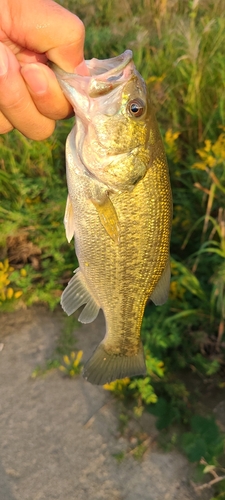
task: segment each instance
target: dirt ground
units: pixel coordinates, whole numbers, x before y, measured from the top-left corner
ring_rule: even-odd
[[[111,395],[101,387],[93,386],[79,376],[73,379],[64,378],[59,370],[53,370],[43,377],[31,378],[33,370],[51,356],[62,328],[63,316],[61,310],[51,313],[41,306],[26,310],[0,315],[0,500],[187,500],[208,499],[212,496],[208,490],[201,497],[197,497],[190,483],[192,470],[185,458],[177,452],[164,453],[157,446],[155,437],[157,433],[152,415],[144,415],[139,426],[141,431],[147,434],[148,448],[141,461],[137,461],[131,453],[129,440],[118,432],[119,408]],[[100,315],[92,325],[82,325],[75,333],[78,341],[76,347],[84,351],[84,360],[89,357],[95,346],[104,334],[104,318]],[[114,456],[124,451],[124,459],[119,463]]]

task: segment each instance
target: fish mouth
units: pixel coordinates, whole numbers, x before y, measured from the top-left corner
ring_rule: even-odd
[[[49,66],[55,74],[59,83],[69,101],[72,89],[86,95],[90,97],[97,97],[106,94],[129,79],[132,75],[135,69],[133,61],[133,54],[131,50],[126,50],[124,53],[113,58],[103,60],[99,60],[95,58],[85,61],[89,72],[88,76],[83,76],[76,73],[77,72],[71,73],[66,72],[57,66],[55,63],[49,62]]]
[[[95,97],[106,94],[122,83],[128,80],[131,76],[133,72],[134,68],[133,58],[133,54],[131,50],[126,50],[124,53],[116,57],[105,60],[92,59],[92,60],[86,62],[89,71],[92,78],[89,85],[89,90],[88,92],[90,97]]]
[[[118,73],[122,72],[124,69],[133,58],[133,54],[131,50],[127,50],[122,54],[115,57],[103,60],[99,60],[95,58],[85,61],[88,68],[89,72],[91,76],[95,76],[104,75],[104,79],[115,80],[119,77]]]

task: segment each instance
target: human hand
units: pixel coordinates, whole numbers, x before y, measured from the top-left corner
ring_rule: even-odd
[[[52,0],[1,0],[0,27],[0,134],[4,134],[15,128],[29,138],[37,140],[45,139],[53,133],[55,125],[55,120],[64,118],[72,114],[71,106],[64,96],[53,72],[46,64],[49,59],[66,71],[73,73],[76,67],[76,73],[87,74],[87,69],[83,58],[84,28],[83,24],[79,18],[56,3]]]

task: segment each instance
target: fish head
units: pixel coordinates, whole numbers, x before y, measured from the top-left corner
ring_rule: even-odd
[[[109,190],[117,192],[131,190],[144,176],[150,164],[151,150],[151,127],[153,111],[145,83],[141,76],[136,69],[132,57],[132,52],[128,50],[120,56],[102,61],[95,59],[86,62],[89,73],[88,76],[67,73],[53,65],[52,66],[65,95],[74,108],[76,116],[76,152],[87,173],[105,185]]]

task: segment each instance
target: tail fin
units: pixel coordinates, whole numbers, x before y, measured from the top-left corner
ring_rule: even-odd
[[[99,385],[103,385],[117,379],[146,374],[146,369],[143,348],[141,341],[140,343],[138,353],[132,356],[116,355],[109,354],[105,349],[103,341],[97,348],[94,353],[85,365],[83,373],[84,378],[93,384]]]

